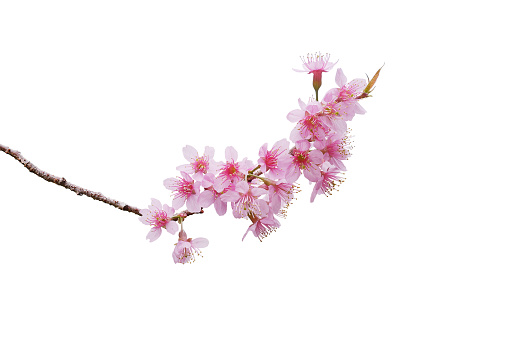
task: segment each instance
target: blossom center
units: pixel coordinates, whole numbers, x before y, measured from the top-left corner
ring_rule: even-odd
[[[293,161],[295,165],[299,167],[300,169],[304,169],[307,168],[310,162],[309,156],[309,152],[308,151],[304,151],[294,150],[294,157]]]
[[[196,160],[192,163],[192,167],[196,174],[197,173],[207,173],[207,171],[209,167],[208,157],[204,156],[203,157],[199,157],[195,159]]]
[[[160,211],[155,212],[149,220],[150,224],[159,227],[167,226],[166,225],[170,219],[165,211]]]

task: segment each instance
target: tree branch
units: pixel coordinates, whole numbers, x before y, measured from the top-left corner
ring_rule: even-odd
[[[75,185],[69,182],[64,178],[57,177],[41,170],[22,156],[20,152],[9,148],[9,147],[0,144],[0,150],[11,156],[21,163],[26,169],[47,181],[61,186],[74,192],[78,195],[85,195],[95,200],[97,200],[113,206],[121,210],[130,212],[141,216],[142,215],[137,207],[131,206],[117,200],[111,199],[106,197],[99,192],[94,192]]]

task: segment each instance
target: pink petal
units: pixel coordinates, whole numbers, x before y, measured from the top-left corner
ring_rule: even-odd
[[[337,71],[335,79],[336,84],[341,88],[346,84],[347,79],[341,68],[340,67]]]
[[[313,203],[316,196],[318,192],[318,190],[321,184],[321,180],[320,180],[318,181],[317,181],[314,187],[311,195],[310,202]]]
[[[238,192],[230,190],[226,192],[220,196],[220,200],[224,201],[225,202],[234,202],[239,200],[240,199],[240,195]]]
[[[264,194],[268,193],[267,190],[260,188],[255,187],[251,189],[251,193],[254,197],[258,197]]]
[[[305,140],[304,139],[301,134],[299,129],[298,129],[297,125],[291,132],[290,136],[290,140],[295,143],[298,141],[303,140]]]
[[[170,190],[174,190],[171,188],[174,187],[178,182],[179,181],[175,178],[168,178],[163,181],[164,188],[165,187]]]
[[[304,177],[305,176],[309,181],[316,182],[319,180],[320,180],[321,176],[320,170],[316,167],[314,166],[310,166],[303,170]]]
[[[139,220],[144,224],[149,225],[151,224],[147,221],[147,217],[146,214],[150,212],[149,211],[148,209],[144,209],[140,210],[140,213],[142,213],[142,216],[139,217]]]
[[[290,149],[289,148],[289,141],[286,139],[282,139],[278,141],[274,144],[274,145],[272,149],[279,149],[281,151]]]
[[[190,162],[191,162],[198,157],[198,153],[196,149],[193,147],[189,145],[186,145],[183,149],[183,154],[186,160]]]
[[[185,202],[186,198],[187,197],[175,197],[172,202],[172,207],[176,210],[177,210],[183,206]]]
[[[162,206],[160,201],[154,198],[151,199],[151,204],[157,208],[158,210],[162,210]]]
[[[198,203],[198,194],[195,194],[188,197],[186,204],[187,209],[191,212],[200,212],[201,208]]]
[[[236,184],[235,189],[238,192],[242,194],[246,194],[249,190],[249,184],[245,181],[241,181]]]
[[[301,109],[301,110],[305,111],[307,105],[299,98],[298,101],[299,105]]]
[[[285,177],[288,183],[292,183],[294,182],[300,177],[301,173],[299,169],[295,166],[291,165],[288,169]]]
[[[216,212],[219,216],[221,216],[225,214],[227,210],[227,203],[222,201],[221,199],[216,199],[214,203],[214,205]]]
[[[200,195],[198,200],[198,204],[202,207],[205,208],[209,207],[212,203],[214,203],[215,198],[214,197],[214,193],[210,190],[204,190]]]
[[[186,165],[181,165],[175,168],[177,169],[177,170],[181,172],[192,173],[193,171],[192,166],[189,164],[184,164]]]
[[[236,162],[238,157],[238,153],[237,152],[232,146],[228,146],[225,151],[226,162],[227,161],[232,161]]]
[[[158,239],[160,236],[162,232],[161,227],[153,227],[149,232],[146,237],[150,242],[152,242]]]
[[[287,114],[287,119],[291,122],[297,122],[301,120],[305,116],[305,112],[304,111],[299,109],[294,109],[296,110],[293,110]]]
[[[170,215],[170,217],[174,215],[175,211],[172,207],[170,207],[166,204],[164,204],[163,207],[163,211],[165,211],[166,212],[169,217]]]
[[[296,149],[300,151],[305,151],[309,150],[309,149],[311,145],[309,141],[305,140],[301,140],[295,143],[295,145]]]
[[[354,96],[357,96],[361,94],[364,89],[367,85],[367,83],[365,79],[357,78],[348,83],[348,88],[353,92]]]
[[[259,156],[261,157],[265,157],[267,152],[268,144],[269,143],[266,143],[262,145],[259,150]]]
[[[321,151],[317,150],[314,150],[309,153],[309,158],[313,163],[317,164],[321,164],[323,160],[323,154]]]
[[[214,156],[215,152],[215,149],[212,147],[206,146],[205,148],[204,155],[209,158],[210,161]]]
[[[179,228],[177,222],[172,220],[166,225],[166,229],[168,233],[175,234],[178,230]]]
[[[242,239],[242,242],[250,230],[252,233],[256,226],[256,223],[255,223],[251,225],[250,225],[246,231]]]
[[[204,238],[196,238],[191,240],[191,245],[196,248],[203,248],[208,246],[209,244],[209,243],[208,239]]]

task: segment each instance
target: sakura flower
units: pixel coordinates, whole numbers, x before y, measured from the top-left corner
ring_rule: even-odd
[[[288,166],[291,161],[291,158],[288,152],[289,148],[289,143],[286,139],[282,139],[274,144],[271,150],[268,150],[268,144],[266,143],[260,148],[259,153],[260,159],[259,157],[258,164],[260,165],[260,169],[262,173],[269,172],[269,176],[273,178],[282,178],[285,174]]]
[[[339,169],[326,162],[325,162],[322,169],[320,178],[315,184],[312,192],[310,201],[313,202],[317,194],[324,194],[327,196],[333,193],[331,191],[337,188],[335,187],[344,182],[344,178],[337,176],[340,172]]]
[[[349,137],[346,132],[345,134],[336,134],[324,141],[318,141],[314,142],[315,148],[321,150],[324,155],[323,160],[327,161],[341,170],[346,171],[346,168],[341,160],[346,160],[351,155],[350,152],[351,149]]]
[[[221,179],[221,187],[215,186],[216,191],[222,191],[226,187],[228,187],[231,183],[235,184],[244,178],[244,177],[250,169],[254,168],[254,164],[245,157],[241,162],[237,162],[238,154],[236,150],[232,146],[228,146],[225,151],[226,163],[220,167],[220,171],[217,177]]]
[[[148,209],[141,209],[140,212],[143,215],[138,219],[144,224],[153,226],[147,235],[146,239],[152,242],[158,239],[162,232],[161,228],[165,228],[169,233],[174,234],[178,231],[178,226],[176,222],[172,220],[175,210],[167,205],[162,206],[160,201],[156,199],[152,198],[151,202],[152,202]]]
[[[220,197],[224,191],[229,189],[229,187],[220,192],[219,192],[213,187],[222,187],[219,179],[214,177],[212,174],[209,173],[204,176],[202,183],[204,190],[199,196],[198,203],[201,207],[206,208],[213,204],[218,215],[221,216],[225,214],[227,210],[227,203],[221,200]]]
[[[198,212],[201,210],[201,206],[199,206],[198,201],[200,190],[200,182],[196,182],[185,172],[181,172],[182,177],[172,178],[165,179],[163,183],[166,188],[174,192],[174,198],[172,203],[173,209],[178,209],[186,203],[187,209],[191,212]]]
[[[351,81],[348,84],[346,83],[347,79],[343,72],[341,68],[338,68],[335,80],[337,85],[339,86],[339,91],[337,101],[346,103],[346,111],[347,111],[349,120],[351,120],[355,114],[363,114],[367,111],[359,104],[357,99],[363,92],[367,85],[366,80],[358,78]]]
[[[347,104],[337,101],[340,92],[338,88],[333,88],[327,92],[323,99],[322,104],[323,109],[321,113],[322,119],[326,126],[330,128],[334,132],[339,133],[343,133],[347,130],[347,126],[346,122],[348,113],[346,109],[347,108]]]
[[[180,263],[184,264],[187,263],[191,263],[195,261],[195,255],[201,255],[199,248],[203,248],[208,246],[209,242],[206,238],[195,238],[197,239],[187,238],[186,232],[182,231],[179,234],[179,239],[175,246],[172,256],[175,263]]]
[[[274,216],[271,212],[269,215],[265,217],[260,219],[255,217],[256,218],[251,218],[253,224],[249,226],[242,239],[243,241],[248,232],[252,232],[254,236],[258,238],[260,241],[278,228],[280,227],[280,223]]]
[[[299,122],[291,133],[290,140],[294,142],[307,139],[320,140],[324,139],[325,136],[329,129],[321,116],[323,107],[320,103],[311,99],[306,106],[300,99],[299,102],[301,109],[296,109],[287,114],[287,119],[292,122]]]
[[[190,145],[186,145],[183,149],[183,154],[185,159],[189,161],[189,164],[182,165],[177,167],[177,170],[185,172],[189,174],[193,174],[194,179],[201,181],[206,173],[210,172],[215,174],[219,165],[213,160],[214,152],[214,148],[207,146],[205,147],[205,151],[203,156],[199,157],[196,149]]]
[[[315,55],[309,54],[307,56],[307,62],[304,57],[300,57],[303,63],[304,70],[300,70],[294,69],[292,70],[299,72],[306,72],[309,74],[313,73],[313,87],[316,93],[316,98],[318,101],[318,90],[321,86],[322,80],[322,73],[331,70],[337,62],[335,63],[329,62],[330,56],[331,55],[327,54],[323,55],[319,53],[315,53]]]
[[[310,143],[306,140],[301,140],[296,143],[296,148],[292,152],[292,162],[289,166],[285,177],[288,183],[294,183],[300,176],[303,173],[308,180],[315,182],[320,178],[320,172],[318,165],[322,163],[323,158],[323,154],[318,150],[309,151],[310,147]]]
[[[274,212],[279,215],[281,209],[283,206],[282,216],[287,215],[285,210],[288,206],[293,198],[295,193],[299,192],[298,186],[295,184],[288,183],[283,180],[278,182],[274,182],[273,184],[268,186],[270,203],[270,206]]]
[[[221,196],[221,200],[233,203],[234,216],[243,217],[247,217],[249,213],[254,215],[261,216],[264,214],[264,209],[266,202],[264,206],[262,201],[258,201],[258,197],[267,193],[267,190],[257,187],[252,186],[245,181],[241,181],[235,185],[234,189],[228,191]]]

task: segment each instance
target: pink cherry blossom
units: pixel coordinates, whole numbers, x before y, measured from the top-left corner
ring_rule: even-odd
[[[174,192],[174,198],[172,203],[173,209],[178,209],[186,203],[187,209],[191,212],[198,212],[201,210],[201,206],[198,205],[198,201],[200,190],[200,182],[196,182],[185,172],[181,172],[182,177],[172,178],[165,179],[163,183],[166,188]]]
[[[236,215],[240,217],[246,217],[250,214],[258,216],[262,216],[264,211],[265,204],[264,206],[258,199],[261,195],[268,193],[266,189],[252,186],[245,181],[241,181],[235,185],[235,188],[221,195],[221,200],[233,203],[233,209]]]
[[[328,91],[324,97],[322,103],[323,111],[322,109],[321,115],[324,123],[333,131],[337,133],[344,133],[347,129],[346,120],[351,120],[346,109],[348,105],[342,102],[336,101],[339,96],[339,89],[335,88]]]
[[[323,160],[328,162],[335,166],[342,171],[346,171],[346,168],[341,160],[347,160],[350,155],[350,151],[351,149],[349,137],[347,133],[343,134],[336,134],[324,141],[315,141],[314,146],[324,154]]]
[[[217,177],[221,179],[221,188],[215,186],[216,190],[221,191],[226,187],[228,187],[231,183],[235,184],[244,178],[247,173],[250,169],[254,168],[254,164],[245,157],[241,162],[237,162],[238,154],[236,150],[232,146],[228,146],[225,151],[226,164],[224,164],[220,167],[220,171]]]
[[[323,113],[323,109],[322,104],[312,99],[305,106],[301,100],[299,100],[299,104],[301,105],[301,109],[296,109],[287,114],[287,119],[292,122],[297,122],[297,125],[291,133],[290,138],[291,141],[296,142],[300,140],[305,140],[309,139],[316,140],[323,140],[329,129],[322,117]]]
[[[286,139],[282,139],[274,144],[271,150],[268,150],[268,144],[266,143],[260,148],[259,153],[260,158],[258,160],[258,164],[260,165],[260,169],[262,173],[267,173],[268,176],[272,178],[282,178],[285,174],[288,166],[291,161],[291,157],[288,152],[289,152],[289,143]]]
[[[208,247],[209,241],[205,238],[194,238],[196,239],[187,238],[186,232],[182,231],[179,234],[179,239],[175,246],[172,256],[175,263],[180,263],[184,264],[187,263],[191,263],[195,261],[195,255],[201,256],[200,248]]]
[[[174,234],[178,231],[178,226],[175,221],[171,220],[175,212],[175,210],[167,205],[162,206],[159,200],[152,198],[152,203],[148,209],[141,209],[140,212],[143,215],[138,219],[144,224],[153,226],[147,235],[147,239],[151,242],[157,240],[160,236],[162,232],[161,228],[165,228],[169,233]]]
[[[306,140],[301,140],[296,143],[296,148],[292,152],[292,162],[289,166],[285,177],[288,183],[294,183],[300,176],[303,173],[308,180],[315,182],[320,178],[320,172],[318,165],[322,163],[323,155],[319,150],[315,150],[309,151],[310,147],[310,143]]]
[[[278,228],[280,227],[280,222],[272,215],[274,214],[270,214],[262,219],[256,218],[253,219],[253,224],[249,226],[242,239],[243,241],[248,232],[252,232],[254,236],[258,238],[260,241]]]
[[[274,182],[274,183],[268,186],[270,203],[270,206],[274,212],[276,214],[284,216],[286,215],[286,209],[294,197],[294,193],[300,192],[297,185],[282,181]]]
[[[220,192],[219,192],[213,187],[223,187],[219,184],[213,185],[221,179],[216,178],[210,173],[204,176],[202,183],[204,190],[200,195],[198,199],[198,203],[201,207],[206,208],[213,204],[218,215],[221,216],[225,214],[227,210],[227,203],[221,200],[220,197],[223,192],[229,189],[229,187]],[[231,186],[234,187],[234,185]]]
[[[339,102],[343,102],[347,105],[345,107],[350,121],[355,114],[363,114],[367,111],[358,103],[357,97],[361,95],[364,89],[367,85],[366,80],[358,78],[351,81],[348,84],[346,83],[347,79],[343,72],[341,68],[338,68],[336,76],[336,83],[339,87],[339,91],[337,101]]]
[[[332,190],[335,190],[338,185],[344,182],[344,178],[337,176],[341,171],[337,168],[326,162],[324,163],[320,178],[315,184],[312,192],[310,201],[313,202],[317,194],[324,194],[327,196],[332,194]]]
[[[190,145],[186,145],[183,149],[184,158],[189,161],[189,164],[182,165],[177,167],[177,170],[188,173],[189,174],[193,174],[194,179],[201,181],[204,175],[209,172],[215,174],[218,168],[218,164],[213,160],[214,152],[214,148],[207,146],[205,147],[205,151],[203,156],[199,157],[196,149]]]

